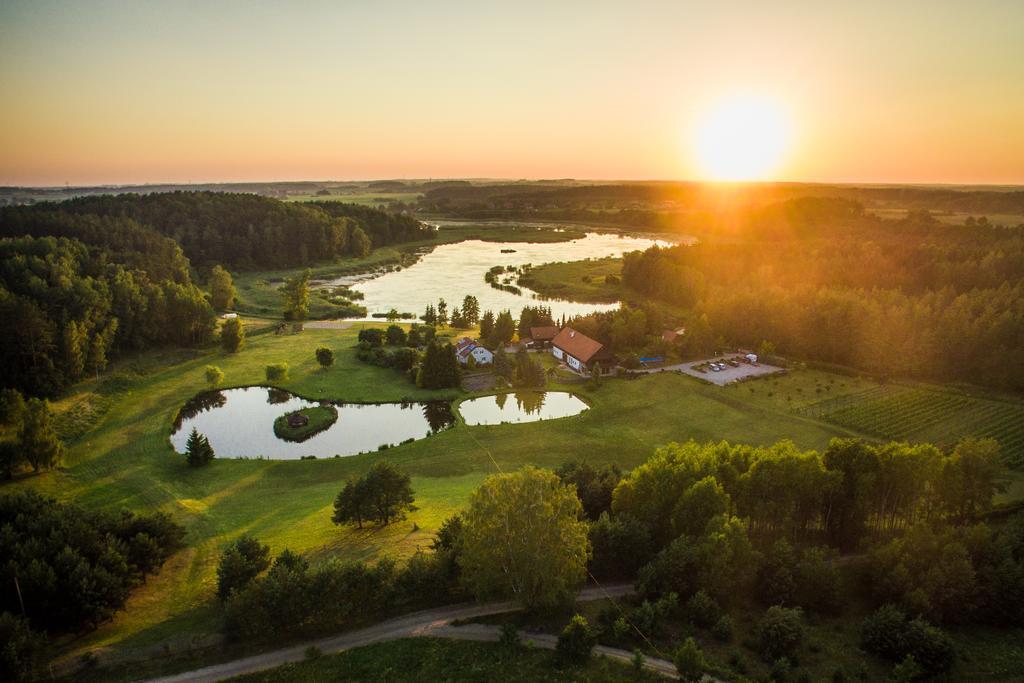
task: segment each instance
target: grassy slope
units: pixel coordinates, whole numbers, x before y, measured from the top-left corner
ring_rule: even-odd
[[[377,644],[352,650],[338,655],[326,656],[252,675],[231,679],[240,683],[345,680],[402,682],[437,681],[476,681],[487,683],[494,680],[533,682],[580,680],[599,682],[656,681],[665,680],[651,673],[634,674],[630,667],[622,663],[593,659],[583,667],[564,665],[551,651],[525,649],[512,653],[496,643],[467,642],[428,638],[416,638]]]

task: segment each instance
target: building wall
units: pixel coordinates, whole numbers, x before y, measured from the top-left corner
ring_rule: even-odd
[[[556,346],[552,346],[552,355],[560,360],[564,359],[564,355],[562,350]]]
[[[579,360],[574,357],[570,355],[566,355],[567,362],[570,367],[578,371],[584,366]]]

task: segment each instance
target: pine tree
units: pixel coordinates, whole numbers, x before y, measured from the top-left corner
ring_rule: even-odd
[[[189,465],[195,467],[199,467],[209,463],[215,456],[213,449],[206,436],[199,433],[194,427],[186,443],[186,458]]]

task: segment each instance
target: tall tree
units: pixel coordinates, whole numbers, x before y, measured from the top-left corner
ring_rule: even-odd
[[[303,320],[307,317],[309,310],[309,282],[311,278],[311,271],[307,269],[302,273],[287,279],[280,289],[284,298],[285,318],[289,320]]]
[[[60,461],[64,452],[64,447],[55,430],[48,402],[37,398],[31,398],[25,404],[18,436],[18,446],[23,456],[37,473],[41,469],[55,467]]]
[[[244,346],[245,340],[245,330],[241,318],[228,318],[222,325],[221,334],[221,344],[223,349],[229,353],[236,353]]]
[[[480,320],[480,340],[487,344],[489,344],[494,334],[495,316],[493,312],[489,310],[484,312]]]
[[[480,309],[477,297],[470,295],[464,297],[462,308],[463,316],[469,325],[475,325],[480,319]]]
[[[496,346],[506,344],[510,342],[515,334],[516,328],[515,322],[509,310],[504,310],[499,313],[495,321],[495,325],[491,338],[491,343]]]
[[[217,310],[222,311],[229,310],[233,306],[237,293],[233,285],[232,275],[220,265],[215,265],[212,270],[209,283],[211,299],[211,305]]]

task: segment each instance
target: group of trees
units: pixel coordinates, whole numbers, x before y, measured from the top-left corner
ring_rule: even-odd
[[[436,306],[429,303],[420,319],[429,326],[450,326],[459,329],[467,329],[477,324],[480,320],[480,309],[477,297],[468,294],[463,300],[461,307],[457,305],[449,312],[447,302],[441,297]]]
[[[450,388],[460,386],[461,380],[461,371],[455,355],[454,347],[449,343],[441,344],[432,340],[428,345],[420,361],[416,377],[416,384],[420,387],[430,389]]]
[[[387,329],[373,328],[363,328],[358,335],[358,346],[356,354],[359,360],[381,367],[390,367],[403,372],[412,373],[416,371],[421,358],[419,347],[425,344],[432,344],[435,336],[434,327],[413,325],[408,332],[398,325],[390,325]],[[410,377],[415,381],[416,377],[413,373]]]
[[[193,428],[186,443],[186,460],[189,465],[193,467],[201,467],[211,462],[215,458],[215,453],[206,436],[199,433],[197,429]]]
[[[211,339],[215,321],[213,310],[201,291],[189,281],[187,273],[173,272],[174,278],[156,280],[146,272],[112,262],[115,254],[98,248],[90,248],[77,240],[60,237],[20,237],[0,240],[0,317],[15,322],[0,341],[0,369],[5,385],[35,396],[56,396],[67,386],[88,374],[103,371],[112,352],[170,343],[184,345],[201,344]]]
[[[163,513],[148,515],[102,513],[60,503],[29,490],[0,496],[0,572],[3,578],[0,594],[0,612],[23,615],[32,630],[53,634],[77,632],[109,620],[124,604],[132,589],[158,568],[181,543],[185,531]]]
[[[482,315],[480,321],[480,333],[479,338],[484,345],[492,349],[496,349],[510,343],[516,334],[516,323],[510,311],[504,310],[495,315],[492,311],[485,311]]]
[[[361,529],[364,521],[374,521],[383,526],[404,518],[406,512],[415,510],[413,492],[409,475],[400,471],[386,460],[374,463],[364,476],[350,478],[335,500],[332,521],[336,524],[355,524]]]
[[[975,223],[971,227],[945,225],[920,212],[899,221],[885,221],[864,213],[856,204],[841,200],[811,202],[803,200],[768,211],[747,223],[743,240],[705,243],[627,254],[623,266],[623,283],[640,293],[692,310],[695,321],[704,316],[714,335],[754,348],[763,339],[773,340],[781,353],[860,368],[879,375],[919,377],[940,380],[958,379],[1011,389],[1024,389],[1024,373],[1019,364],[992,363],[993,358],[1017,358],[1024,352],[1024,241],[1020,231]]]

